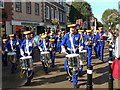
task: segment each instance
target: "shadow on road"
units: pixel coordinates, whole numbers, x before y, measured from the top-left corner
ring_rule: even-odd
[[[33,80],[38,80],[36,81],[31,83],[31,86],[37,86],[48,83],[55,83],[64,81],[68,80],[65,78],[67,78],[67,74],[62,74],[64,75],[59,75],[54,77],[46,78],[38,78]]]
[[[104,74],[98,77],[94,78],[93,79],[93,83],[96,84],[103,84],[107,82],[108,82],[108,73],[104,73]],[[104,88],[105,88],[105,87],[104,86]]]
[[[109,68],[110,67],[106,66],[104,67],[95,69],[94,72],[99,74],[100,73],[104,73],[108,72]]]

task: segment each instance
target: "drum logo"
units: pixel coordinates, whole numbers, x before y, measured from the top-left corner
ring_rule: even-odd
[[[78,37],[76,37],[75,39],[77,42],[78,38]]]

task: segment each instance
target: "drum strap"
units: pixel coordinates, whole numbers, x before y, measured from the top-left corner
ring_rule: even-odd
[[[12,51],[13,51],[13,42],[14,41],[10,40],[10,43]]]
[[[29,55],[30,55],[29,48],[29,42],[30,41],[26,40],[26,48],[25,52]]]
[[[45,49],[45,51],[47,51],[46,44],[45,45],[45,40],[43,40],[43,44]]]
[[[70,41],[74,54],[76,50],[75,49],[73,42],[73,35],[71,34],[69,34],[70,38]]]

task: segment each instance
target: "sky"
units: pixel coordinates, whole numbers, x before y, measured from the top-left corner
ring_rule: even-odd
[[[107,9],[117,9],[118,11],[118,3],[120,0],[84,0],[86,1],[91,5],[92,11],[94,15],[98,20],[99,21],[103,22],[101,20],[103,12]],[[71,0],[66,0],[69,1],[73,1]]]

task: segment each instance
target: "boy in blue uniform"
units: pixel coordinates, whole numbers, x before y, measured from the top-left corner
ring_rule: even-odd
[[[98,45],[97,50],[99,57],[99,59],[103,62],[104,62],[103,59],[104,48],[105,42],[105,35],[106,37],[104,30],[103,32],[103,28],[101,27],[98,29],[100,30],[99,33],[96,34],[96,38]]]
[[[28,31],[24,31],[26,32],[22,33],[26,35],[25,38],[22,43],[20,47],[20,50],[21,56],[33,56],[32,52],[32,48],[33,44],[32,46],[32,40],[30,34],[32,32]],[[27,70],[28,74],[27,81],[25,84],[27,86],[31,84],[31,80],[33,77],[34,73],[32,69],[28,68],[28,72]]]
[[[61,52],[61,45],[62,39],[61,32],[58,32],[57,43],[57,48],[60,55]]]
[[[49,44],[49,40],[45,38],[47,38],[47,36],[46,35],[42,35],[41,38],[42,38],[40,43],[39,46],[40,51],[48,51]],[[43,66],[43,68],[46,74],[48,74],[48,67],[45,66],[43,61],[41,61]]]
[[[78,49],[80,41],[80,34],[77,33],[76,28],[76,24],[72,24],[72,25],[67,26],[70,27],[70,34],[67,34],[65,35],[61,44],[61,47],[62,51],[60,51],[64,53],[65,51],[66,53],[64,45],[66,45],[67,46],[67,53],[70,54],[79,54],[79,49]],[[73,84],[75,88],[78,88],[78,84],[77,86],[78,80],[77,81],[78,76],[76,75],[77,71],[76,70],[73,72],[74,74],[71,78],[69,75],[69,79],[70,81],[73,80]],[[67,66],[67,62],[65,58],[64,63],[64,68],[67,72],[68,74]],[[68,50],[68,49],[72,49],[72,51],[70,50]]]
[[[16,52],[16,42],[14,38],[14,34],[10,34],[12,35],[9,35],[10,39],[7,43],[7,46],[6,44],[8,51],[9,52]],[[9,58],[11,62],[12,66],[11,69],[11,73],[14,73],[16,68],[16,58],[13,54],[12,56],[9,57],[11,58]]]
[[[19,37],[16,33],[16,52],[17,56],[16,54],[17,58],[17,64],[19,62],[20,56],[20,46],[22,42],[21,38],[20,40]]]
[[[88,54],[87,63],[88,66],[91,65],[92,52],[92,46],[94,42],[94,40],[91,32],[93,31],[91,30],[87,30],[87,35],[85,35],[85,47],[87,51]]]
[[[55,36],[53,31],[51,31],[49,42],[50,42],[49,45],[50,50],[51,48],[50,52],[50,56],[52,63],[52,67],[54,67],[55,55]]]
[[[95,41],[94,45],[94,49],[96,58],[98,58],[99,54],[98,56],[98,52],[97,49],[99,44],[98,43],[96,39],[96,36],[99,30],[95,30],[97,31],[94,33],[94,43]]]

